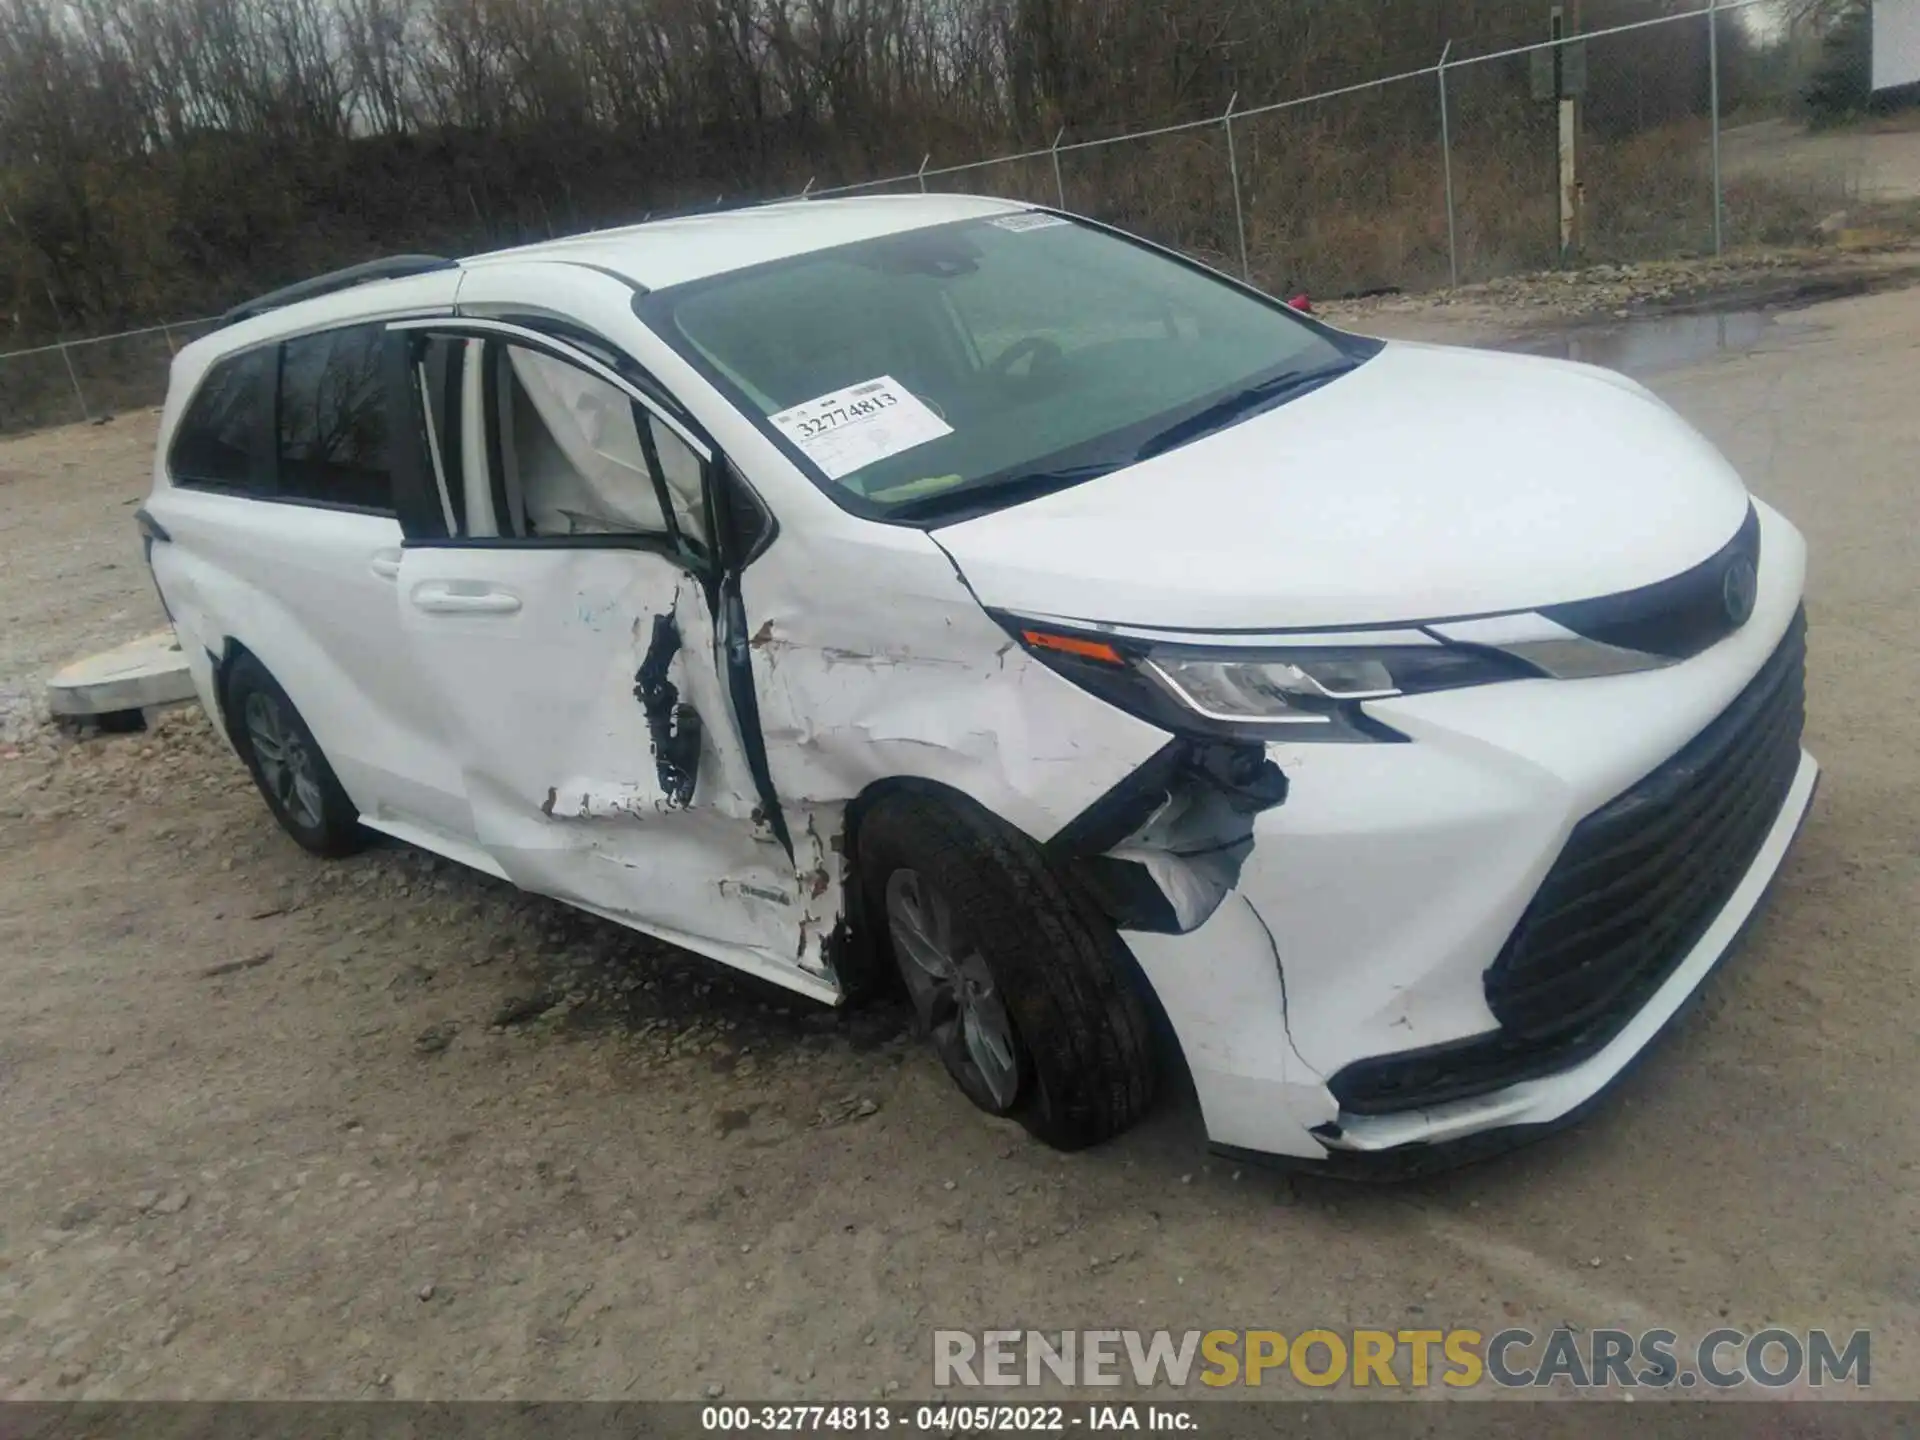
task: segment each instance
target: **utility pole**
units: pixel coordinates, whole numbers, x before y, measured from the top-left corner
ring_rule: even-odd
[[[1579,252],[1582,240],[1583,183],[1579,176],[1580,101],[1578,91],[1568,83],[1568,62],[1576,44],[1568,38],[1580,32],[1580,0],[1570,0],[1567,11],[1563,16],[1556,7],[1555,24],[1562,27],[1555,53],[1558,103],[1561,252],[1563,263]]]
[[[1549,14],[1549,46],[1533,53],[1532,86],[1535,99],[1554,102],[1557,112],[1557,192],[1560,226],[1560,253],[1563,264],[1577,254],[1583,242],[1584,184],[1579,174],[1580,98],[1586,87],[1586,43],[1579,38],[1581,0],[1552,4]]]

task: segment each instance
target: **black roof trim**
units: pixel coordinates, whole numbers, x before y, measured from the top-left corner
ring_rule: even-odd
[[[577,260],[566,260],[562,262],[592,271],[612,279],[628,287],[637,299],[650,293],[648,287],[626,275],[609,267],[590,262]]]
[[[380,258],[308,279],[273,291],[235,306],[222,316],[221,325],[230,325],[297,302],[319,297],[366,283],[458,268],[459,262],[450,258],[418,254],[410,254]]]

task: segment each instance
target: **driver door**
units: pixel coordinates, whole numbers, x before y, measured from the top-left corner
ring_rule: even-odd
[[[387,379],[423,441],[398,466],[412,477],[397,591],[401,625],[419,674],[437,695],[482,846],[511,881],[827,999],[838,993],[829,978],[802,963],[804,898],[781,826],[769,826],[747,757],[716,638],[711,602],[718,567],[708,491],[714,455],[699,435],[596,355],[528,328],[499,322],[422,320],[389,327]]]

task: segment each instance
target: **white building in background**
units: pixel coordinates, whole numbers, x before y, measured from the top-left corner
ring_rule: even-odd
[[[1920,0],[1872,0],[1872,88],[1876,91],[1920,82]]]

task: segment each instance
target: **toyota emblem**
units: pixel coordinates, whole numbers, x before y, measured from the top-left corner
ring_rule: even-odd
[[[1757,596],[1757,572],[1753,560],[1743,557],[1731,563],[1724,574],[1722,590],[1724,607],[1729,620],[1734,627],[1742,626],[1752,615]]]

